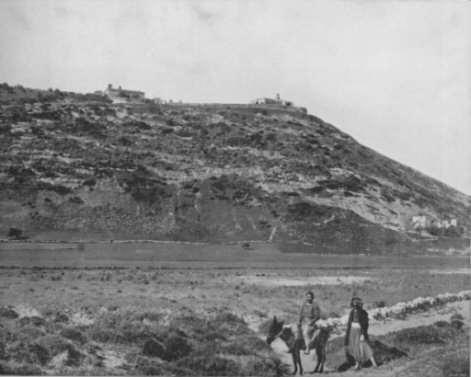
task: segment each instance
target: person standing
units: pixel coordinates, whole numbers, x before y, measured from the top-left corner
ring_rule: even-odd
[[[368,313],[363,308],[363,303],[360,297],[353,297],[351,301],[351,310],[347,324],[347,328],[345,340],[346,352],[355,359],[355,369],[358,370],[365,361],[370,360],[373,366],[377,368],[377,365],[373,355],[373,352],[369,344],[368,328],[369,324]]]
[[[306,348],[304,353],[309,356],[310,350],[310,345],[315,337],[316,333],[316,322],[320,317],[320,309],[318,305],[314,300],[314,294],[311,290],[305,293],[305,300],[302,305],[299,316],[298,327],[304,340]]]

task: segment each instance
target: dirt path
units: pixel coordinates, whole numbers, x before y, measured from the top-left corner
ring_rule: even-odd
[[[370,335],[377,336],[384,335],[391,332],[423,325],[430,325],[441,320],[448,320],[453,313],[461,313],[469,324],[471,320],[471,301],[463,301],[450,303],[442,307],[430,310],[426,312],[408,315],[404,320],[390,319],[383,321],[372,321],[369,331]],[[339,373],[332,370],[327,356],[327,361],[325,370],[332,377],[368,376],[389,377],[396,376],[399,372],[415,366],[422,363],[427,363],[427,355],[437,352],[434,348],[417,360],[404,362],[404,360],[385,365],[377,369],[367,369],[360,371],[350,371]],[[291,355],[287,353],[287,347],[281,340],[277,339],[272,344],[273,349],[284,363],[292,365]],[[308,356],[301,354],[302,361],[305,371],[311,371],[315,368],[316,362],[314,352]],[[333,338],[339,337],[339,335],[334,335]]]

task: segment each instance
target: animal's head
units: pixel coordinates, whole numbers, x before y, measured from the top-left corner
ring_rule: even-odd
[[[267,344],[271,344],[275,339],[277,337],[278,337],[281,332],[283,328],[284,322],[282,321],[278,321],[276,317],[277,316],[274,316],[268,330],[268,334],[266,340]]]

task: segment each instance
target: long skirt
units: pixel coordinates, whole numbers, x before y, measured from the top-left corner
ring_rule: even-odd
[[[360,324],[352,323],[352,326],[350,330],[349,339],[348,350],[349,354],[353,356],[356,362],[362,363],[370,359],[374,355],[371,348],[366,340],[360,340],[361,334],[361,329],[359,325]]]

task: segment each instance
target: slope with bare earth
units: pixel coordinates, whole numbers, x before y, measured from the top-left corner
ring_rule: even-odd
[[[447,236],[470,234],[470,197],[361,145],[348,135],[318,118],[301,112],[260,106],[200,105],[111,104],[103,97],[51,91],[39,91],[2,85],[0,89],[0,151],[2,159],[0,170],[0,232],[5,235],[11,227],[20,228],[25,234],[35,237],[54,231],[87,239],[90,233],[102,238],[137,238],[203,241],[266,240],[286,244],[293,242],[315,245],[316,250],[330,252],[372,252],[396,250],[411,242],[408,233],[412,216],[421,213],[436,219],[452,216],[458,219],[459,226]]]

